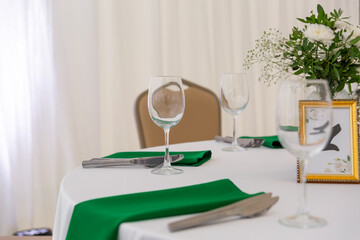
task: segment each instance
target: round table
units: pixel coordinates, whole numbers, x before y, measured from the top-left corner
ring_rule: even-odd
[[[264,191],[280,197],[280,201],[265,214],[259,217],[246,219],[234,219],[214,224],[172,233],[167,228],[168,223],[186,217],[180,216],[126,223],[120,224],[118,238],[124,240],[131,239],[148,240],[163,239],[205,239],[209,240],[228,239],[293,239],[356,239],[359,235],[357,228],[360,216],[360,190],[358,184],[308,184],[308,205],[311,214],[325,218],[328,222],[327,226],[316,229],[299,229],[283,226],[277,221],[281,217],[294,214],[297,209],[301,185],[296,182],[296,159],[283,149],[251,148],[243,152],[227,152],[220,150],[228,144],[212,141],[203,141],[171,145],[170,151],[189,151],[212,150],[212,158],[202,166],[196,167],[179,167],[184,170],[184,174],[169,176],[162,176],[149,173],[151,169],[141,168],[101,168],[85,169],[81,167],[72,170],[63,178],[59,193],[53,235],[53,240],[61,240],[65,239],[74,206],[78,203],[86,200],[103,197],[186,186],[227,178],[234,182],[243,191],[249,193]],[[143,150],[161,151],[164,147],[157,147]]]

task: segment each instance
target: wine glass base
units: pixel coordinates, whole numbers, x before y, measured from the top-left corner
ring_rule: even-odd
[[[246,151],[247,149],[240,146],[230,146],[232,147],[227,147],[222,149],[223,151],[236,152]]]
[[[303,214],[299,215],[296,215],[288,217],[283,218],[279,220],[280,223],[286,226],[288,226],[298,228],[305,228],[303,229],[310,228],[315,228],[324,226],[327,224],[326,220],[323,219],[318,217],[311,216],[307,214]]]
[[[169,166],[163,167],[165,166],[161,166],[156,168],[151,171],[153,174],[164,175],[174,175],[183,173],[183,170]]]

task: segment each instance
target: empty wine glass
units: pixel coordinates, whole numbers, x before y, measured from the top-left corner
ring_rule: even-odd
[[[237,126],[237,115],[245,109],[248,103],[249,99],[249,92],[247,78],[245,73],[228,73],[226,74],[222,74],[221,78],[220,89],[220,103],[222,107],[228,114],[232,115],[233,119],[233,138],[231,147],[227,147],[222,150],[226,151],[244,151],[245,149],[240,146],[237,141],[236,124]]]
[[[169,155],[169,136],[170,128],[174,127],[181,119],[183,115],[185,106],[185,97],[181,77],[175,76],[158,76],[156,77],[152,77],[150,82],[148,94],[148,109],[151,118],[155,124],[164,129],[165,137],[165,150],[164,163],[160,166],[152,170],[153,174],[168,175],[179,174],[183,172],[183,170],[175,168],[171,166],[171,159]]]
[[[280,219],[280,222],[284,225],[301,228],[309,228],[322,226],[326,225],[326,221],[322,218],[316,217],[310,215],[307,207],[306,190],[306,172],[309,160],[323,149],[328,143],[332,128],[332,114],[330,93],[327,80],[308,80],[295,78],[287,80],[283,80],[280,87],[277,105],[277,132],[282,146],[293,155],[299,158],[301,169],[300,174],[302,185],[301,190],[300,203],[296,214],[292,216]]]

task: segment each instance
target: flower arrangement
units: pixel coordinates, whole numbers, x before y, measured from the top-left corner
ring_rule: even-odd
[[[360,83],[360,28],[347,22],[348,17],[340,17],[343,13],[341,9],[332,11],[330,15],[326,14],[321,5],[317,5],[317,16],[311,10],[311,16],[298,20],[306,24],[302,30],[294,26],[288,38],[285,38],[279,30],[273,29],[264,32],[260,39],[256,40],[254,49],[248,51],[244,64],[246,70],[256,63],[263,63],[260,79],[269,84],[275,83],[280,79],[293,74],[302,76],[307,79],[324,79],[328,80],[332,95],[343,90],[347,84],[350,93],[352,94],[351,83]]]

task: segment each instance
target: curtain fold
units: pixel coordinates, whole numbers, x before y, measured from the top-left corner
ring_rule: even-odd
[[[44,139],[46,133],[39,129],[41,123],[46,130],[52,127],[53,121],[52,114],[47,111],[53,107],[54,79],[52,68],[51,43],[51,39],[47,39],[50,31],[45,9],[45,1],[4,1],[0,1],[0,53],[0,140],[1,167],[0,171],[1,183],[5,186],[0,188],[1,194],[0,207],[2,213],[0,217],[0,234],[26,227],[33,225],[34,207],[39,192],[36,186],[40,186],[36,178],[41,178],[45,175],[38,174],[39,165],[38,158],[46,153],[40,146],[43,142],[48,148],[52,146],[50,141]],[[50,195],[49,202],[55,200],[54,196]],[[48,137],[55,139],[53,131]]]
[[[286,36],[293,26],[302,26],[297,17],[303,18],[320,3],[327,12],[341,8],[353,24],[359,25],[359,0],[322,0],[315,2],[311,0],[171,0],[14,0],[0,0],[0,196],[0,234],[10,234],[14,231],[32,227],[52,226],[55,212],[56,200],[60,182],[66,172],[79,165],[82,160],[108,155],[114,152],[135,150],[140,148],[134,116],[134,104],[137,96],[148,88],[150,77],[154,75],[178,75],[210,89],[218,95],[221,73],[242,71],[242,63],[247,51],[252,48],[263,31],[272,28],[279,28]],[[277,86],[268,87],[258,80],[259,66],[249,70],[250,92],[250,101],[245,111],[240,114],[238,124],[239,135],[275,135],[275,109]],[[222,120],[223,136],[232,134],[232,118],[223,111]]]

